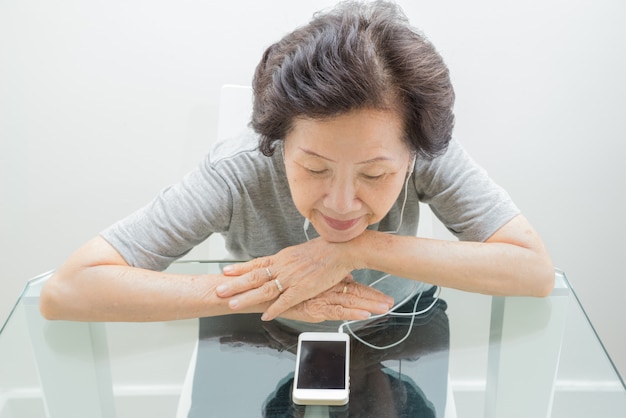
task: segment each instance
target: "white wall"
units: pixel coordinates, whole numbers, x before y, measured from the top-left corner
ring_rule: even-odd
[[[29,0],[5,0],[0,4],[0,317],[3,321],[27,278],[56,267],[72,250],[107,225],[149,200],[160,188],[176,180],[199,160],[214,134],[219,86],[225,83],[248,84],[262,49],[293,27],[307,21],[312,12],[335,2],[314,0],[305,2],[232,0],[227,2],[110,0],[88,2]],[[626,232],[626,201],[621,193],[626,175],[625,153],[626,117],[626,4],[622,0],[432,1],[400,1],[413,23],[423,29],[440,49],[451,69],[457,92],[457,135],[497,181],[506,187],[543,236],[558,267],[566,271],[620,370],[626,375],[626,346],[621,318],[626,317],[622,238]]]

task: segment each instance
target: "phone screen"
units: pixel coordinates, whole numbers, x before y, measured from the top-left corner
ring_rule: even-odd
[[[346,383],[346,368],[345,364],[346,360],[346,342],[342,341],[302,341],[301,346],[298,381],[296,383],[297,389],[345,389]]]

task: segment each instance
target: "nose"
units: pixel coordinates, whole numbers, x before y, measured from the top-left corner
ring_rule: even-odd
[[[325,207],[337,214],[346,214],[360,210],[362,206],[362,202],[357,195],[357,188],[353,180],[349,178],[341,179],[334,178],[331,182],[323,202]]]

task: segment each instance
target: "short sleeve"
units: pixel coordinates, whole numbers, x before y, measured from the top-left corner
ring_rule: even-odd
[[[183,256],[213,233],[228,230],[232,210],[232,198],[228,185],[213,168],[207,156],[201,164],[178,183],[161,191],[149,204],[101,232],[101,236],[111,244],[131,266],[162,271],[177,259]]]
[[[432,161],[420,160],[416,162],[415,184],[420,200],[430,205],[433,212],[450,231],[462,241],[484,241],[515,216],[519,214],[519,210],[507,192],[490,178],[486,171],[471,158],[458,141],[452,140],[446,152]]]

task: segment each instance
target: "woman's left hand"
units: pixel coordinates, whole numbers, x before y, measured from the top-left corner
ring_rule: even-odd
[[[272,320],[290,308],[331,288],[350,276],[350,272],[354,269],[348,257],[341,249],[341,244],[332,243],[316,238],[305,243],[285,248],[273,256],[263,257],[246,262],[228,266],[223,269],[224,275],[235,276],[232,280],[219,286],[217,290],[218,297],[232,297],[228,304],[233,310],[237,310],[274,300],[262,316],[262,320]],[[371,312],[378,312],[382,304],[391,306],[393,299],[371,288],[352,287],[350,289],[357,289],[364,294],[354,295],[369,300],[366,304]]]

